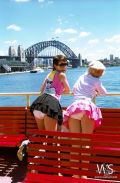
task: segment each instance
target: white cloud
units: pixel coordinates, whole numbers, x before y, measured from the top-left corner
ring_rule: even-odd
[[[14,0],[14,1],[19,3],[20,2],[29,2],[31,0]]]
[[[8,29],[16,31],[21,31],[21,27],[18,26],[14,24],[10,24],[12,25],[7,26],[7,30]]]
[[[68,42],[72,42],[73,43],[77,41],[77,39],[75,38],[70,38],[69,37]]]
[[[90,45],[94,45],[99,43],[99,39],[92,39],[88,41],[89,46]]]
[[[0,55],[3,56],[7,54],[3,51],[1,50],[0,50]]]
[[[90,32],[80,32],[79,37],[86,37],[90,35],[92,33]]]
[[[77,32],[75,29],[69,28],[68,29],[64,29],[63,32],[74,34],[78,33]]]
[[[8,40],[3,43],[8,44],[12,45],[17,44],[18,41],[16,40]]]
[[[62,29],[61,28],[57,28],[54,33],[57,34],[61,34],[62,33]]]
[[[112,46],[108,46],[108,48],[107,46],[105,50],[104,48],[104,55],[105,53],[106,57],[109,57],[110,54],[113,54],[115,58],[116,57],[119,57],[120,55],[120,50],[119,46],[117,47]]]
[[[102,49],[97,48],[93,49],[88,48],[84,49],[79,49],[79,53],[81,54],[83,59],[86,58],[89,60],[87,61],[97,60],[107,58],[109,59],[109,55],[112,54],[115,56],[119,56],[120,54],[119,55],[119,50],[111,47],[107,47],[103,49],[101,48]]]
[[[84,55],[85,57],[87,48],[78,47],[74,47],[72,50],[74,51],[77,56],[79,53],[80,53],[83,59],[84,57],[85,59]]]
[[[110,38],[108,38],[104,39],[104,42],[108,43],[112,43],[112,42],[116,43],[120,43],[120,34],[116,35],[115,35]]]
[[[72,34],[76,34],[77,32],[77,30],[71,28],[65,29],[57,28],[54,33],[56,34],[67,33]]]

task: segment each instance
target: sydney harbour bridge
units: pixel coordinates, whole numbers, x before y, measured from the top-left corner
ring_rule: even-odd
[[[58,54],[60,54],[60,53],[65,55],[67,59],[71,63],[72,67],[76,67],[80,66],[80,54],[79,54],[78,58],[75,54],[68,46],[63,43],[59,41],[53,40],[49,41],[45,41],[37,43],[31,46],[25,50],[25,55],[27,59],[27,60],[29,63],[33,62],[34,58],[38,58],[49,59]],[[46,48],[47,50],[45,54],[45,52]]]
[[[52,60],[55,55],[61,54],[65,55],[69,63],[69,66],[71,66],[74,68],[79,67],[77,66],[82,66],[82,62],[80,54],[79,53],[78,58],[76,55],[67,45],[59,41],[55,40],[51,40],[49,41],[45,41],[36,43],[24,50],[21,45],[18,45],[17,55],[15,52],[15,50],[12,45],[9,47],[8,56],[0,56],[0,72],[6,72],[23,71],[28,70],[32,68],[34,67],[32,66],[38,66],[42,65],[41,62],[45,62],[48,61],[46,65],[48,67],[51,62],[51,67],[52,65]],[[39,61],[39,65],[36,64],[35,61]],[[48,63],[49,61],[49,64]]]

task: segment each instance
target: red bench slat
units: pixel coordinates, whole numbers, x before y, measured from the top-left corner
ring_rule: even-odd
[[[28,153],[28,171],[40,174],[51,174],[58,175],[59,173],[68,175],[72,177],[72,175],[78,175],[80,176],[85,175],[90,178],[100,179],[113,180],[113,183],[116,179],[120,181],[120,160],[119,162],[120,154],[120,135],[115,135],[111,134],[107,135],[97,134],[85,134],[61,132],[45,131],[35,130],[31,130],[30,133],[31,133],[30,138],[31,143],[29,144]],[[109,174],[104,173],[106,166],[108,166],[108,170],[113,172]],[[90,148],[86,148],[87,145]],[[80,178],[76,180],[81,180]],[[100,168],[98,171],[98,167]]]
[[[24,107],[0,107],[0,147],[14,147],[19,146],[21,142],[25,139],[26,139],[26,133],[25,135],[26,129],[26,108]]]
[[[26,180],[22,183],[48,183],[46,182],[50,183],[51,181],[51,183],[55,182],[56,183],[63,183],[61,182],[66,183],[88,183],[86,182],[91,183],[108,183],[108,181],[92,180],[94,179],[90,180],[92,179],[78,179],[69,177],[57,176],[53,175],[41,174],[36,174],[28,173],[26,177]]]
[[[0,135],[0,147],[14,147],[19,146],[21,142],[25,139],[26,139],[26,136],[24,134],[21,134],[17,135]]]

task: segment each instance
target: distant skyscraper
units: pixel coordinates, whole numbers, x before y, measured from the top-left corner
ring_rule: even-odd
[[[82,66],[82,58],[81,54],[78,54],[79,64],[79,66]]]
[[[19,45],[18,48],[17,52],[19,57],[20,57],[20,60],[21,62],[25,62],[25,52],[21,45]]]
[[[9,46],[8,53],[8,55],[12,57],[16,56],[16,52],[14,47],[13,46]]]
[[[113,54],[110,54],[110,61],[113,61],[113,56],[114,58]]]

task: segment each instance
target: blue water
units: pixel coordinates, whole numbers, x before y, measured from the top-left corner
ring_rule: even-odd
[[[44,79],[50,70],[47,70],[42,73],[16,73],[10,74],[0,75],[0,93],[7,92],[39,92],[40,88],[41,85]],[[101,79],[108,92],[119,92],[120,94],[120,67],[108,67],[104,75]],[[115,97],[117,96],[111,97],[105,96],[103,97],[97,97],[97,98],[96,102],[99,107],[103,107],[120,108],[120,97]],[[26,104],[25,99],[24,97],[0,97],[0,106],[22,106]],[[68,69],[66,74],[71,88],[72,89],[73,84],[74,84],[78,77],[86,71],[86,68],[79,68],[75,69]],[[65,96],[61,98],[61,102],[62,106],[67,106],[73,101],[73,97],[72,97]],[[31,103],[35,98],[36,97],[31,97]]]

